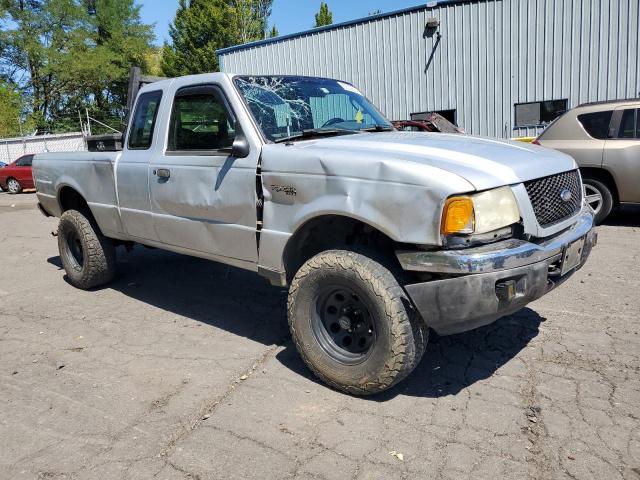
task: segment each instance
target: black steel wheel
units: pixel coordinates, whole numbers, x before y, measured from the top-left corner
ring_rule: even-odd
[[[312,328],[317,340],[326,353],[336,360],[347,365],[354,365],[365,360],[376,340],[376,331],[375,322],[367,306],[363,301],[361,295],[356,292],[353,287],[336,285],[327,287],[317,295],[315,302],[315,309],[311,313]]]
[[[64,239],[66,243],[66,250],[68,253],[68,259],[69,263],[75,270],[80,271],[82,270],[84,263],[84,252],[82,242],[77,230],[71,228],[66,234]]]

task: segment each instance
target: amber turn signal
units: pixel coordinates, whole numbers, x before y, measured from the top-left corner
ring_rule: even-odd
[[[473,202],[470,197],[453,197],[448,199],[444,207],[443,216],[441,226],[441,233],[446,235],[458,233],[469,234],[474,232],[474,211]]]

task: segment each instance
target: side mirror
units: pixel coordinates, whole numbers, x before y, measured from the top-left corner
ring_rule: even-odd
[[[240,124],[237,120],[234,125],[235,129],[235,138],[231,150],[231,156],[238,158],[246,158],[250,153],[250,146],[245,136]]]

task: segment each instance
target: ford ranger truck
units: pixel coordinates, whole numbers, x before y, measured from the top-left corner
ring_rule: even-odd
[[[517,311],[561,284],[585,263],[596,240],[591,209],[585,204],[581,176],[572,157],[542,147],[500,140],[439,133],[399,132],[352,84],[330,79],[293,76],[244,76],[215,73],[166,80],[144,86],[139,92],[120,152],[39,153],[32,164],[41,212],[60,218],[57,238],[61,260],[70,284],[85,290],[108,284],[116,274],[116,248],[136,243],[211,260],[252,271],[288,290],[288,320],[293,340],[305,364],[328,385],[359,396],[381,392],[398,383],[415,368],[424,353],[430,329],[443,336],[478,328]]]

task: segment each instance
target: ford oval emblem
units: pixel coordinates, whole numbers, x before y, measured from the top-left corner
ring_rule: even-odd
[[[572,192],[568,189],[564,188],[560,193],[560,196],[563,202],[567,203],[567,202],[571,201],[572,197],[573,197]]]

